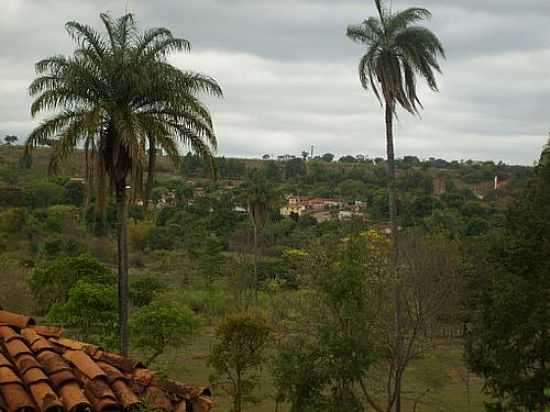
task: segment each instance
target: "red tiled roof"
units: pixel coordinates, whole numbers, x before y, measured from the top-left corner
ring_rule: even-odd
[[[206,412],[211,409],[210,390],[161,378],[152,370],[145,368],[143,364],[104,350],[99,347],[64,338],[62,329],[57,327],[38,326],[31,317],[0,310],[0,412],[113,412],[133,409],[142,405],[142,399],[147,399],[147,403],[151,408],[171,412]]]

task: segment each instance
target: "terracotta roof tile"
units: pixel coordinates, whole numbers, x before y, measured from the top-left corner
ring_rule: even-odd
[[[69,360],[77,369],[87,377],[92,380],[94,380],[100,377],[106,377],[105,372],[85,353],[81,351],[73,350],[69,350],[63,355],[65,359]]]
[[[132,410],[142,404],[142,396],[146,397],[153,408],[170,412],[208,412],[212,407],[209,390],[203,390],[194,386],[157,378],[157,373],[144,367],[143,363],[106,351],[100,347],[62,337],[62,327],[37,326],[31,317],[0,310],[0,412],[111,412]]]
[[[2,310],[0,310],[0,323],[4,324],[21,329],[21,328],[25,328],[31,325],[35,325],[36,323],[33,318],[25,315],[17,314]]]
[[[64,331],[63,332],[63,328],[55,326],[49,326],[33,325],[29,327],[40,335],[47,337],[53,337],[58,338],[62,336]]]

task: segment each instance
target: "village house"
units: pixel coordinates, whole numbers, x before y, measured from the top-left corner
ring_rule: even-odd
[[[321,221],[327,220],[330,216],[330,210],[336,211],[347,208],[350,206],[343,201],[338,199],[304,196],[287,196],[287,204],[280,209],[280,215],[288,217],[294,214],[295,215],[302,216],[306,214],[310,214],[318,220]],[[355,202],[353,202],[354,207],[363,207],[361,201],[361,206],[355,206]]]

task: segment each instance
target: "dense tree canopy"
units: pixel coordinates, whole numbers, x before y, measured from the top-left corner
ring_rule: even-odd
[[[549,303],[550,289],[550,208],[550,164],[541,164],[524,194],[508,212],[503,234],[495,240],[490,249],[487,264],[482,268],[486,273],[474,275],[471,299],[469,303],[470,311],[468,340],[466,347],[467,360],[472,370],[486,378],[486,389],[496,399],[492,410],[516,410],[545,411],[550,404],[550,399],[543,393],[550,385],[549,355],[550,351],[550,307]]]

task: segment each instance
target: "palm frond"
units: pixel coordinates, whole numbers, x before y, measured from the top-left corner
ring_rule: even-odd
[[[431,14],[426,8],[410,8],[395,13],[385,8],[382,0],[374,0],[378,13],[378,17],[370,17],[361,24],[348,26],[348,36],[351,40],[367,45],[367,50],[359,62],[359,78],[362,86],[366,89],[370,87],[382,105],[382,96],[387,104],[391,105],[395,114],[395,102],[411,113],[418,114],[418,109],[423,107],[417,93],[417,81],[419,77],[425,80],[431,90],[438,91],[435,72],[442,72],[437,58],[445,56],[445,52],[441,43],[435,34],[425,27],[415,26],[414,23],[431,18]]]
[[[111,16],[107,13],[101,13],[100,18],[103,23],[109,39],[111,52],[117,49],[119,45],[116,36],[115,28],[115,24]]]
[[[75,21],[70,22],[66,23],[66,29],[70,36],[72,38],[79,43],[83,47],[89,46],[93,48],[94,52],[101,58],[105,52],[105,44],[103,40],[99,34],[91,27],[80,23]]]
[[[388,35],[392,35],[392,34],[399,30],[405,29],[411,25],[419,22],[423,20],[429,20],[432,16],[431,12],[427,9],[423,8],[412,7],[393,14],[389,17],[386,23],[386,27]]]

